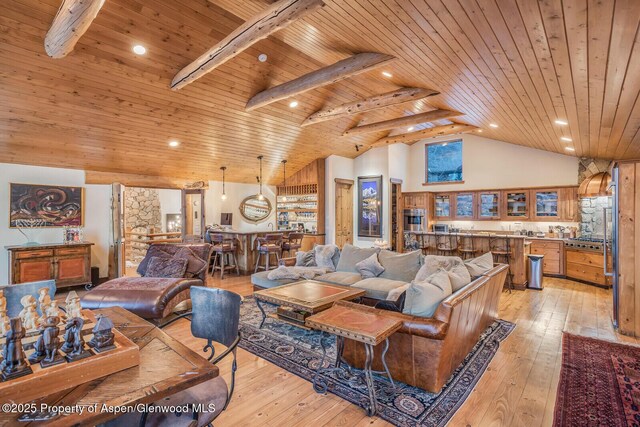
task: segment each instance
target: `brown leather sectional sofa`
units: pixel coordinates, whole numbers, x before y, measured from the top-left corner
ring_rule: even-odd
[[[382,312],[387,316],[397,317],[403,321],[403,327],[390,337],[390,345],[386,358],[391,373],[394,379],[432,392],[439,392],[477,342],[481,334],[497,318],[498,302],[506,279],[507,265],[500,264],[444,300],[431,318],[423,318],[390,311],[386,311],[358,304],[349,303],[353,308],[365,311]],[[365,361],[365,350],[361,343],[346,338],[344,348],[344,358],[352,366],[363,368]],[[374,370],[384,371],[380,358],[384,344],[375,347]]]

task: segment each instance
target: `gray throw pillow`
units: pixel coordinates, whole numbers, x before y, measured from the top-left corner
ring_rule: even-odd
[[[414,280],[418,282],[425,280],[429,276],[441,269],[446,270],[449,274],[453,291],[455,292],[469,284],[471,281],[471,276],[463,261],[460,257],[429,255],[425,257],[424,264],[420,269]]]
[[[451,284],[448,273],[444,269],[440,269],[435,273],[424,280],[419,282],[417,281],[412,282],[406,291],[405,303],[402,313],[422,317],[432,317],[435,311],[442,301],[452,294]]]
[[[333,245],[316,245],[314,249],[315,262],[318,267],[324,267],[334,272],[336,268],[333,259],[335,255],[339,250],[337,246]]]
[[[316,266],[315,258],[315,254],[314,249],[310,251],[300,251],[296,252],[296,266],[308,267],[312,267]]]
[[[382,250],[378,256],[379,261],[385,270],[380,277],[407,282],[408,283],[415,279],[417,274],[421,267],[420,262],[421,250],[405,253],[399,253],[386,250]]]
[[[341,251],[340,258],[335,271],[358,273],[356,266],[357,263],[364,260],[372,255],[380,252],[379,248],[361,248],[348,244],[346,244]]]
[[[360,274],[364,278],[371,278],[379,276],[385,269],[380,263],[377,258],[377,254],[373,254],[364,260],[357,263],[356,268]]]
[[[476,277],[480,276],[484,274],[493,268],[493,256],[491,252],[488,252],[480,256],[472,259],[465,260],[464,263],[469,272],[472,277]]]
[[[146,273],[144,277],[167,278],[180,278],[184,277],[188,261],[187,259],[182,259],[158,257],[152,257],[146,269]]]

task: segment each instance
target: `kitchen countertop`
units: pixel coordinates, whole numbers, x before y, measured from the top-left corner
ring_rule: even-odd
[[[491,233],[486,232],[476,233],[446,233],[424,232],[407,231],[406,234],[425,235],[451,235],[455,236],[478,237],[505,237],[517,239],[538,240],[548,240],[563,241],[568,240],[564,238],[550,237],[541,237],[529,236],[510,234],[504,234],[499,232]]]

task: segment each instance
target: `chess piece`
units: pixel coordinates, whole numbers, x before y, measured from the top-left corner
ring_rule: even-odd
[[[98,353],[113,349],[115,349],[114,340],[115,336],[112,330],[114,326],[113,322],[107,317],[100,314],[96,316],[96,323],[92,331],[93,335],[92,339],[87,344],[94,349]]]
[[[30,364],[32,365],[39,362],[44,359],[45,355],[44,339],[42,334],[43,330],[42,330],[36,341],[34,345],[34,352],[30,355],[28,359]]]
[[[5,309],[4,311],[0,311],[0,335],[6,335],[10,329],[10,320]]]
[[[24,328],[28,331],[34,330],[38,328],[38,322],[39,318],[34,306],[30,306],[25,309],[27,310],[22,320]]]
[[[41,314],[44,318],[45,314],[45,307],[46,307],[50,304],[51,300],[51,298],[49,294],[49,288],[47,287],[43,287],[39,289],[38,290],[38,304],[40,308]]]
[[[56,316],[49,316],[45,319],[44,328],[42,335],[44,351],[44,357],[40,364],[44,368],[64,362],[64,359],[58,354],[59,336],[60,331],[58,325],[60,321],[60,318]]]
[[[71,291],[67,296],[66,301],[66,307],[65,307],[68,318],[72,318],[76,317],[80,318],[82,317],[80,299],[75,291]]]
[[[79,317],[75,317],[68,320],[65,327],[64,343],[61,350],[66,353],[66,358],[69,362],[90,356],[90,354],[84,348],[85,343],[81,333],[84,325],[84,320]]]
[[[0,366],[2,373],[2,379],[5,381],[25,375],[29,374],[33,372],[31,368],[26,362],[26,356],[22,344],[22,339],[27,334],[22,325],[20,318],[12,318],[10,321],[10,329],[7,334],[6,341],[3,351],[3,360]]]
[[[31,295],[24,295],[20,300],[20,302],[23,307],[24,308],[20,311],[19,316],[24,326],[25,321],[25,317],[26,317],[30,307],[32,307],[35,309],[37,303],[36,302],[35,298]]]
[[[57,300],[53,300],[51,301],[50,301],[49,305],[45,307],[45,312],[44,316],[47,317],[61,317],[60,311],[59,309]]]
[[[6,312],[6,307],[7,301],[6,303],[6,298],[4,295],[4,290],[0,290],[0,312]]]

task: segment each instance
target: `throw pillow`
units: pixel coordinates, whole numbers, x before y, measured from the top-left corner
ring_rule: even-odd
[[[382,250],[379,255],[379,259],[381,264],[385,270],[380,276],[380,277],[403,281],[408,283],[415,279],[417,274],[420,269],[420,260],[421,250],[405,253],[399,253],[386,250]]]
[[[477,277],[482,275],[493,268],[493,256],[491,252],[488,252],[480,256],[472,259],[465,260],[464,263],[469,272],[472,277]]]
[[[161,245],[156,245],[152,244],[149,247],[145,256],[138,266],[137,273],[144,277],[146,276],[146,271],[152,257],[156,257],[167,258],[167,259],[172,258],[173,254],[165,251],[165,247]]]
[[[315,262],[318,267],[323,267],[328,269],[331,271],[335,271],[336,267],[332,259],[339,250],[337,246],[333,245],[315,245],[314,250]]]
[[[374,254],[380,253],[378,248],[361,248],[348,244],[346,244],[343,248],[335,271],[358,273],[356,266],[357,263],[364,260]]]
[[[448,272],[444,269],[440,269],[435,273],[428,277],[423,281],[413,281],[406,291],[405,303],[402,313],[422,317],[432,317],[440,303],[445,299],[452,294],[452,290]]]
[[[471,276],[466,268],[462,259],[458,257],[429,255],[425,257],[424,264],[420,269],[414,280],[418,282],[424,281],[429,276],[441,269],[446,270],[449,274],[453,291],[455,292],[469,284],[471,281]]]
[[[187,259],[181,259],[158,257],[152,257],[150,260],[146,269],[146,273],[144,277],[167,278],[180,278],[184,277],[188,262]]]
[[[296,252],[296,266],[307,267],[312,267],[316,266],[314,249],[310,251],[300,251]]]
[[[187,259],[187,264],[185,277],[192,278],[196,277],[202,273],[207,267],[207,262],[198,256],[193,250],[186,246],[183,246],[177,251],[173,257],[173,259]]]
[[[364,278],[370,278],[379,276],[385,269],[379,262],[376,254],[372,254],[371,256],[360,262],[356,263],[356,268],[360,274]]]

